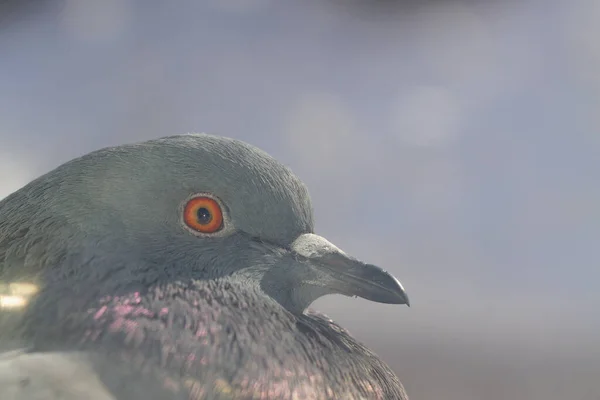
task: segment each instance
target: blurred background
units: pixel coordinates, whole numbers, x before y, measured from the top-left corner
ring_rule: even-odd
[[[596,0],[453,1],[271,0],[136,1],[132,0],[1,0],[0,5],[0,199],[62,162],[101,147],[188,132],[205,132],[238,138],[259,146],[289,166],[309,185],[316,210],[317,231],[350,253],[392,271],[402,280],[412,300],[412,308],[385,305],[333,295],[314,303],[381,355],[401,377],[412,400],[600,399],[600,243],[600,3]]]

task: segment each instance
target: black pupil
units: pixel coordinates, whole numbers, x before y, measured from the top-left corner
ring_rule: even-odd
[[[197,214],[197,220],[199,224],[205,225],[211,222],[213,217],[212,216],[212,215],[208,209],[204,207],[202,207],[198,209]]]

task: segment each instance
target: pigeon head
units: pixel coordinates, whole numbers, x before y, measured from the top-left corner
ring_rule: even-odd
[[[337,293],[385,303],[408,304],[408,299],[400,283],[384,270],[351,257],[314,232],[311,201],[305,185],[286,167],[261,150],[237,140],[201,134],[189,134],[99,150],[69,162],[42,176],[0,202],[0,279],[11,282],[30,281],[40,286],[81,298],[138,291],[160,282],[229,278],[257,286],[291,312],[300,313],[320,296]]]

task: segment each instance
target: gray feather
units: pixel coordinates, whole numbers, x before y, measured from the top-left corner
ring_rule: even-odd
[[[86,356],[84,363],[116,399],[211,399],[215,398],[334,399],[406,399],[404,389],[388,366],[339,326],[321,314],[304,310],[315,298],[341,290],[327,272],[292,250],[297,237],[313,232],[312,207],[306,186],[286,167],[258,149],[238,141],[206,135],[183,135],[97,151],[56,168],[0,202],[0,280],[7,282],[32,282],[40,288],[23,311],[0,313],[0,340],[24,340],[31,354],[51,353],[66,357],[75,352]],[[195,193],[208,193],[222,201],[226,228],[213,235],[194,235],[181,224],[181,204]],[[403,295],[399,282],[395,279],[393,289]],[[364,265],[347,258],[356,268]],[[382,275],[374,266],[367,269]]]

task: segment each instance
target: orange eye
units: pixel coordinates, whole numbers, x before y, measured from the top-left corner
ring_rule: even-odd
[[[214,233],[221,229],[223,224],[223,215],[220,205],[213,199],[208,197],[200,196],[189,200],[185,206],[183,213],[183,217],[184,221],[188,227],[202,233]]]

